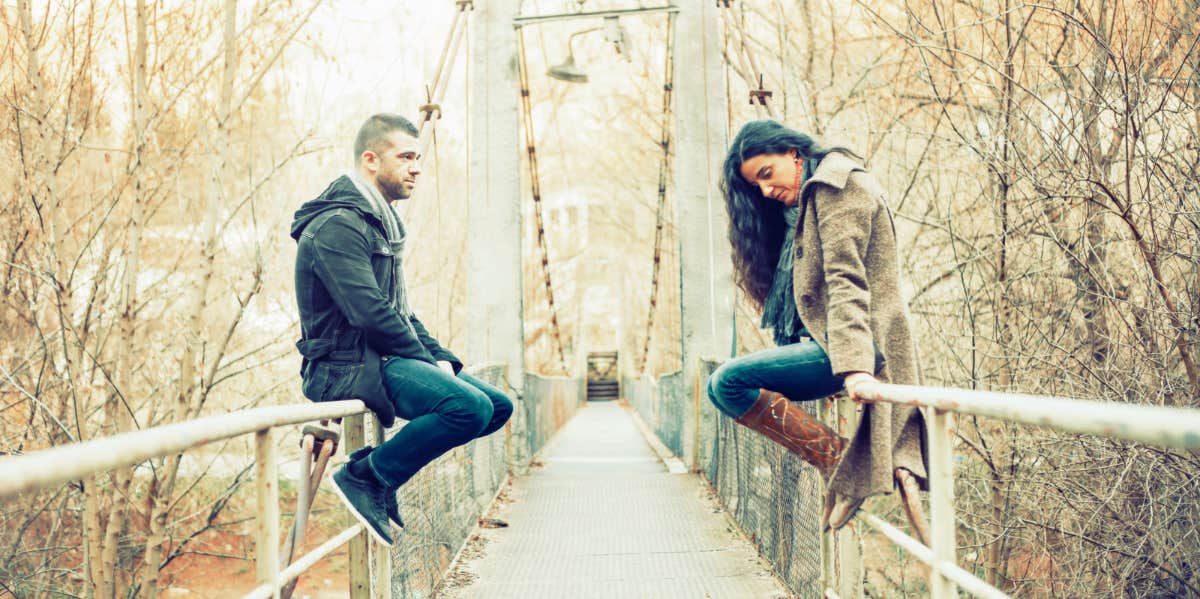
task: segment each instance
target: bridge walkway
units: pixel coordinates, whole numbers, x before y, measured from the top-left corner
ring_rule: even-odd
[[[789,596],[750,543],[715,502],[704,480],[693,474],[672,474],[641,435],[630,414],[616,402],[587,403],[542,453],[542,464],[516,480],[489,516],[508,523],[509,527],[482,529],[481,539],[469,543],[448,581],[462,581],[457,588],[445,589],[447,597],[503,599],[571,598],[781,598]]]

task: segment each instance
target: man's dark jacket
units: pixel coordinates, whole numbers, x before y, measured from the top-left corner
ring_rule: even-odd
[[[361,399],[376,414],[385,428],[394,424],[395,410],[382,383],[381,356],[422,360],[434,364],[438,359],[450,362],[458,373],[463,363],[437,342],[415,316],[404,317],[394,306],[395,258],[381,218],[346,175],[335,180],[319,197],[302,205],[295,215],[290,234],[298,243],[295,284],[303,338],[296,344],[304,358],[301,371],[305,396],[314,401]]]

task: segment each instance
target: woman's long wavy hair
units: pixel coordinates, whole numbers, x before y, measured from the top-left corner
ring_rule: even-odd
[[[721,190],[725,197],[729,222],[728,236],[733,248],[735,280],[760,310],[771,288],[786,227],[783,204],[763,196],[759,187],[744,181],[740,170],[744,161],[762,154],[783,154],[794,149],[800,158],[817,162],[831,152],[837,151],[858,158],[852,151],[842,147],[823,147],[808,135],[798,132],[772,120],[756,120],[745,124],[734,139],[724,162]]]

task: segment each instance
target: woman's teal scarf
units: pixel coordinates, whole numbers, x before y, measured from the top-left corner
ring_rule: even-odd
[[[807,333],[797,311],[793,287],[793,269],[795,233],[804,198],[800,198],[800,202],[795,206],[785,209],[783,213],[786,223],[786,228],[771,288],[764,302],[761,327],[772,329],[775,343],[780,346],[799,342]],[[804,170],[804,180],[807,181],[815,169],[816,161],[810,159],[805,161]]]

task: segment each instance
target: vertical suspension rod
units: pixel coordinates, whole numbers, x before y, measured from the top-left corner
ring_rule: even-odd
[[[552,333],[561,368],[564,374],[570,374],[565,358],[564,349],[554,296],[552,280],[549,268],[548,251],[545,233],[540,188],[540,183],[537,166],[534,129],[523,30],[517,29],[518,54],[517,58],[520,83],[521,114],[523,122],[534,208],[536,235],[540,252],[544,281],[550,313]]]
[[[670,160],[672,153],[672,126],[673,56],[673,37],[674,13],[668,15],[667,23],[662,112],[662,128],[660,145],[663,153],[661,158],[658,188],[658,197],[651,286],[645,339],[640,358],[637,372],[644,373],[649,354],[650,344],[653,334],[661,267],[661,254],[667,195],[667,183],[671,168]]]

